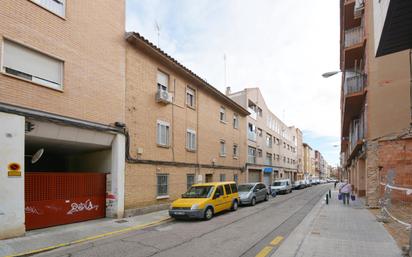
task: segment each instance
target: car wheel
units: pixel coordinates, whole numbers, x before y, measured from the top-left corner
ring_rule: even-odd
[[[213,209],[210,207],[208,207],[205,211],[204,215],[204,219],[207,220],[208,220],[212,219],[213,215]]]
[[[232,206],[231,210],[234,211],[236,211],[238,208],[238,204],[237,200],[235,200],[232,205]]]
[[[257,205],[256,204],[256,199],[254,196],[251,201],[251,206]]]
[[[265,199],[263,200],[268,201],[269,199],[269,194],[266,194],[265,197]]]

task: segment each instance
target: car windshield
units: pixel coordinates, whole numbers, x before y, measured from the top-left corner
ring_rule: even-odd
[[[182,195],[182,198],[209,198],[213,190],[213,186],[192,186],[187,192]]]
[[[281,186],[285,185],[285,182],[275,182],[274,181],[273,186]]]
[[[238,191],[241,192],[248,192],[252,189],[254,185],[250,185],[246,184],[244,185],[239,185],[238,187]]]

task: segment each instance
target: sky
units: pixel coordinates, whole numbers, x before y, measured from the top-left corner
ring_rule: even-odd
[[[230,85],[232,92],[241,91],[246,87],[259,87],[265,97],[265,101],[273,113],[290,126],[294,125],[303,131],[305,142],[321,152],[330,165],[339,164],[340,124],[340,75],[326,79],[321,76],[324,72],[339,70],[339,1],[319,0],[202,0],[126,0],[126,31],[134,31],[139,33],[222,92]],[[225,54],[226,56],[226,86],[225,83]],[[160,28],[160,37],[156,28],[156,23]]]

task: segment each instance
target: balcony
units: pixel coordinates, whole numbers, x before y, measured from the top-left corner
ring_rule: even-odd
[[[256,138],[257,136],[255,132],[248,131],[248,139],[252,141],[256,141]]]
[[[366,85],[366,74],[356,74],[356,75],[349,77],[345,78],[343,90],[344,90],[344,95],[347,96],[351,94],[355,94],[358,93],[363,92],[364,88]]]
[[[252,164],[256,164],[256,156],[250,155],[248,155],[248,159],[247,162]]]
[[[363,43],[364,37],[364,30],[363,26],[359,26],[346,30],[345,29],[344,43],[344,47],[346,48]]]
[[[254,109],[248,108],[248,112],[251,114],[248,116],[255,120],[257,119],[257,114]]]

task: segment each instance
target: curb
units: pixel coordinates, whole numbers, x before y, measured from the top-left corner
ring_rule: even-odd
[[[27,256],[40,253],[57,249],[62,247],[74,245],[101,238],[126,233],[126,232],[140,230],[149,227],[162,224],[167,223],[173,220],[173,219],[169,217],[167,218],[144,224],[133,226],[126,228],[96,235],[87,237],[77,240],[58,244],[46,247],[28,251],[4,256],[7,257],[14,257]]]

